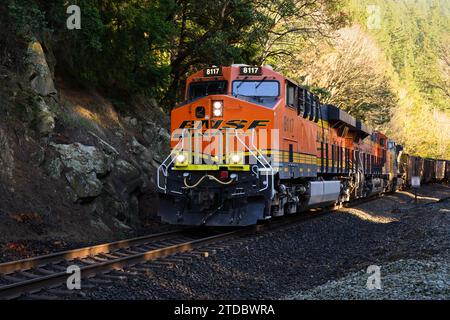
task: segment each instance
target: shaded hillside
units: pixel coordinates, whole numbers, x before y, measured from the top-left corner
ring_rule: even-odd
[[[129,101],[130,109],[119,113],[111,102],[95,90],[86,90],[53,75],[54,63],[51,59],[52,53],[48,48],[44,50],[40,42],[35,40],[26,41],[18,39],[17,50],[14,54],[17,65],[2,65],[0,81],[0,190],[0,241],[33,240],[96,241],[120,237],[153,222],[156,217],[155,168],[168,151],[170,137],[168,131],[168,115],[151,99],[137,96]]]
[[[450,158],[450,104],[449,85],[450,73],[449,56],[450,40],[449,36],[450,26],[450,2],[444,0],[392,1],[350,1],[349,7],[355,20],[366,26],[367,32],[374,36],[382,49],[389,63],[386,71],[391,79],[392,87],[399,99],[397,106],[392,111],[393,117],[388,129],[389,134],[405,145],[408,151],[426,157],[433,157]],[[373,15],[379,15],[379,26],[371,26],[367,21],[373,21]],[[367,11],[368,5],[378,6],[378,10]]]

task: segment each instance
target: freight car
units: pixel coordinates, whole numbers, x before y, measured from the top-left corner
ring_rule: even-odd
[[[228,67],[212,67],[197,72],[188,78],[186,83],[185,102],[175,107],[171,113],[172,151],[158,169],[157,182],[160,193],[160,204],[158,212],[163,221],[173,224],[187,225],[242,226],[255,224],[259,221],[306,210],[313,207],[321,207],[398,189],[410,180],[411,176],[419,175],[427,181],[434,175],[434,163],[415,156],[401,155],[401,147],[382,133],[374,131],[360,120],[353,117],[342,109],[330,104],[321,104],[317,96],[271,68],[242,65],[233,65]]]
[[[422,180],[425,183],[429,183],[435,179],[435,169],[436,163],[435,165],[435,160],[426,158],[427,159],[423,159],[423,163]]]
[[[437,182],[441,182],[444,181],[445,177],[446,169],[446,161],[444,160],[436,160],[435,163],[435,179],[433,179]]]
[[[407,188],[411,186],[412,177],[420,177],[421,182],[424,182],[424,159],[420,157],[410,155],[404,152],[399,153],[400,168],[400,172],[399,172],[403,179],[404,183],[403,188]]]

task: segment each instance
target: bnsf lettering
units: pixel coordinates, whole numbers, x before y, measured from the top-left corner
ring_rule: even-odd
[[[211,120],[211,129],[218,129],[223,122],[223,120]]]
[[[225,129],[244,129],[248,121],[246,120],[229,120],[225,122],[222,120],[210,120],[212,121],[204,120],[200,121],[196,120],[185,120],[180,124],[179,129],[198,129],[202,128],[207,129],[220,129],[218,128]],[[260,127],[266,127],[270,120],[253,120],[248,127],[248,129],[252,129]]]
[[[182,122],[179,128],[182,129],[199,129],[203,127],[207,129],[209,128],[209,121],[207,120],[201,120],[203,121],[195,120],[197,121],[191,120],[186,120]]]
[[[227,121],[225,126],[221,127],[224,129],[242,129],[244,128],[246,123],[247,123],[247,120],[229,120],[231,121]]]
[[[249,125],[248,129],[252,129],[258,127],[266,127],[266,123],[267,124],[271,121],[267,120],[254,120],[250,126]]]

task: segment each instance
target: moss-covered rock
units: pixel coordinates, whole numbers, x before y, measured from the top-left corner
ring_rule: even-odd
[[[30,84],[35,93],[36,93],[43,97],[57,94],[57,91],[55,87],[50,69],[46,59],[46,56],[43,49],[41,45],[38,41],[33,41],[29,43],[25,60],[27,68],[26,74],[29,80],[30,80]]]

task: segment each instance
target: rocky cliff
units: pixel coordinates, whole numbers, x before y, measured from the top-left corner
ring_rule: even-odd
[[[85,241],[114,237],[119,233],[137,229],[156,221],[157,198],[155,192],[155,169],[168,150],[170,139],[168,114],[161,109],[153,99],[136,97],[126,106],[121,105],[121,113],[114,104],[97,92],[84,88],[78,88],[62,77],[55,78],[54,70],[56,62],[50,50],[38,41],[30,41],[23,50],[20,68],[12,68],[5,63],[0,66],[0,241],[47,239],[58,238]]]

